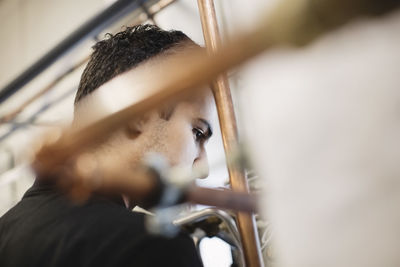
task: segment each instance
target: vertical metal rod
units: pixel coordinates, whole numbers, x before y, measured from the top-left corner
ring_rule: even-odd
[[[214,81],[212,86],[218,112],[223,142],[226,155],[232,155],[238,147],[238,133],[236,121],[231,94],[228,81],[226,74],[222,74]],[[251,267],[259,267],[263,266],[263,262],[262,258],[254,215],[241,212],[237,212],[237,218],[238,226],[241,238],[246,266]],[[215,52],[221,45],[221,41],[217,23],[216,15],[213,0],[198,0],[198,4],[204,37],[207,50],[211,53]],[[228,162],[228,169],[232,190],[240,192],[248,192],[248,184],[243,169],[234,164]]]

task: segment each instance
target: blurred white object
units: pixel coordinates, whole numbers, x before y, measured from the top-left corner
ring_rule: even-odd
[[[229,245],[225,242],[218,238],[214,237],[212,238],[204,238],[200,244],[201,255],[204,266],[215,267],[227,267],[231,266],[232,262],[231,249]]]
[[[305,49],[278,51],[268,54],[250,66],[244,76],[246,87],[242,92],[242,109],[252,156],[260,174],[266,182],[267,190],[263,204],[274,231],[273,241],[279,266],[291,267],[330,266],[340,267],[371,266],[400,266],[400,55],[400,13],[396,12],[379,20],[359,21],[349,25],[321,39]]]

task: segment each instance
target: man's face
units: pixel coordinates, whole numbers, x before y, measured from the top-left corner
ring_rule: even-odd
[[[133,168],[142,163],[146,155],[150,153],[157,153],[165,158],[171,166],[179,167],[188,172],[200,168],[203,175],[195,178],[205,178],[208,174],[208,162],[205,146],[212,134],[213,124],[216,116],[215,105],[211,90],[208,89],[192,98],[192,100],[181,102],[175,105],[169,119],[160,115],[160,111],[155,111],[148,114],[140,121],[135,121],[131,123],[122,131],[117,134],[101,149],[97,152],[108,156],[111,154],[116,157],[119,162],[123,162],[127,169]]]
[[[151,152],[158,153],[164,157],[171,166],[177,166],[183,168],[187,171],[200,167],[205,170],[203,177],[196,177],[201,178],[208,176],[208,161],[205,146],[212,133],[212,124],[215,113],[215,106],[210,89],[202,94],[190,101],[182,102],[176,105],[173,110],[172,115],[167,119],[160,116],[159,112],[152,112],[144,123],[140,127],[141,132],[138,136],[131,140],[125,140],[130,141],[137,151],[138,155],[143,158],[147,153]],[[128,133],[125,138],[130,139]]]
[[[129,123],[121,131],[117,131],[108,141],[94,150],[94,154],[99,163],[110,162],[117,162],[127,172],[134,171],[136,167],[140,166],[145,158],[150,153],[156,153],[164,157],[171,166],[178,167],[185,173],[195,175],[199,178],[204,178],[208,176],[208,164],[205,146],[212,133],[213,123],[216,119],[216,114],[214,98],[209,88],[200,91],[187,100],[176,103],[170,116],[163,116],[167,109],[163,109],[151,112],[143,116],[141,120],[136,120]],[[122,107],[131,104],[131,100],[143,97],[143,93],[148,93],[152,83],[156,82],[155,77],[163,77],[168,66],[168,61],[163,61],[166,57],[156,58],[133,69],[113,79],[98,89],[85,99],[81,100],[75,111],[76,119],[74,123],[80,128],[80,124],[84,125],[92,120],[100,118],[114,110],[110,107]],[[196,173],[191,172],[196,168]]]

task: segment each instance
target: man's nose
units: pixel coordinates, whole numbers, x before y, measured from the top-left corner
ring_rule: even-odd
[[[196,158],[193,163],[193,170],[195,174],[196,177],[195,178],[203,179],[209,176],[209,167],[207,155],[205,149],[202,149],[199,154]]]

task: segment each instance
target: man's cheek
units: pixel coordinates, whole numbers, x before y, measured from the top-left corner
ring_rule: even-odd
[[[174,165],[180,165],[191,166],[193,162],[196,157],[196,150],[195,145],[191,137],[183,136],[182,138],[175,143],[175,148],[173,149],[174,153],[173,152],[175,161],[176,159],[176,164]]]

